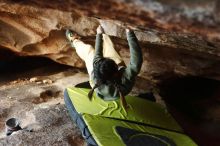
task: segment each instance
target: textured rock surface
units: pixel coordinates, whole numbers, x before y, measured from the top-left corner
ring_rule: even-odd
[[[118,1],[108,0],[68,0],[64,1],[58,0],[49,1],[37,0],[0,0],[0,145],[83,145],[84,141],[80,135],[79,131],[67,115],[67,112],[63,102],[63,91],[65,87],[71,86],[83,81],[88,80],[88,75],[80,70],[80,74],[76,69],[66,71],[66,67],[61,69],[57,64],[55,66],[46,66],[45,62],[38,60],[39,64],[44,65],[45,69],[36,69],[32,67],[17,76],[18,69],[22,70],[28,65],[24,63],[12,65],[6,64],[1,60],[10,60],[20,56],[40,56],[49,58],[59,63],[81,68],[85,69],[84,63],[80,59],[67,41],[64,34],[66,28],[72,29],[82,36],[82,40],[93,45],[94,45],[96,27],[101,24],[107,34],[111,35],[118,51],[126,62],[129,63],[129,52],[125,36],[124,28],[128,25],[133,27],[142,47],[144,54],[144,63],[136,85],[132,92],[133,95],[146,92],[155,86],[156,82],[170,78],[191,75],[207,77],[220,80],[220,20],[219,1],[215,0],[204,1],[183,1],[173,0],[168,2],[163,0],[156,1],[148,0],[122,0]],[[177,82],[166,87],[168,91],[160,90],[171,104],[170,110],[181,124],[189,135],[194,138],[199,145],[219,145],[220,126],[219,97],[219,86],[209,87],[211,84],[204,82],[199,83],[203,86],[202,90],[206,91],[206,87],[210,91],[205,98],[199,99],[195,99],[194,94],[196,92],[200,93],[201,88],[199,87],[194,90],[198,83],[197,78],[194,83],[188,82]],[[29,126],[35,130],[32,133],[21,131],[15,133],[9,137],[4,137],[4,121],[11,117],[16,117],[20,119],[23,127]],[[180,112],[185,110],[199,117],[190,118],[189,114]],[[8,72],[3,72],[2,68],[9,69]],[[30,58],[26,62],[34,62]],[[190,84],[190,89],[186,88]]]
[[[48,66],[36,70],[28,73],[26,71],[26,79],[19,79],[12,81],[0,86],[0,145],[2,146],[27,145],[32,146],[41,145],[50,146],[48,145],[65,146],[80,146],[85,145],[84,139],[82,138],[81,133],[74,123],[73,123],[68,114],[63,99],[63,94],[64,88],[70,86],[75,85],[80,82],[88,80],[88,75],[82,72],[71,70],[62,71],[56,67],[56,71],[60,71],[57,73],[52,71],[54,66],[49,66],[51,71],[47,70]],[[12,117],[19,119],[22,128],[26,128],[34,130],[33,132],[23,131],[14,132],[11,136],[5,137],[5,121]],[[34,73],[38,72],[38,76],[34,76],[34,78],[30,78]],[[53,81],[51,82],[43,82],[46,80]],[[21,73],[19,76],[23,76]],[[32,75],[28,77],[28,75]]]
[[[218,13],[213,13],[211,10],[215,11],[214,6],[207,6],[199,5],[198,10],[193,7],[181,4],[177,9],[173,9],[175,3],[168,7],[158,2],[158,3],[147,1],[144,6],[143,1],[131,2],[127,4],[111,1],[107,1],[104,3],[100,1],[69,1],[61,2],[57,0],[52,3],[45,1],[0,1],[0,44],[1,48],[8,49],[22,56],[45,56],[57,62],[77,67],[85,67],[83,63],[71,48],[64,35],[65,28],[71,28],[82,36],[84,40],[94,45],[95,28],[100,24],[104,27],[106,33],[114,37],[113,40],[117,44],[116,48],[127,63],[129,60],[129,51],[126,44],[124,30],[126,21],[127,25],[132,24],[136,29],[136,33],[142,47],[144,54],[144,64],[141,73],[142,77],[166,78],[168,74],[187,75],[196,75],[209,77],[219,79],[219,66],[220,46],[214,41],[219,40],[220,31],[218,26],[219,22],[217,18]],[[206,23],[209,15],[212,25]],[[160,5],[162,9],[155,9],[154,5]],[[205,11],[202,11],[207,9],[209,14],[206,19]],[[162,18],[161,13],[169,14]],[[186,12],[192,12],[192,14],[186,14]],[[93,17],[100,17],[103,19],[98,19]],[[176,16],[171,14],[176,12]],[[183,21],[182,18],[188,18]],[[133,3],[136,3],[136,7]],[[203,38],[208,40],[207,42]],[[199,34],[199,36],[194,35]]]

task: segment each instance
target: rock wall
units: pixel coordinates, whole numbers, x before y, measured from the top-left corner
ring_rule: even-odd
[[[108,0],[104,2],[92,0],[86,1],[71,0],[65,1],[56,0],[52,2],[40,0],[21,0],[17,1],[13,0],[0,0],[0,48],[10,50],[21,56],[40,56],[47,57],[59,63],[77,67],[85,68],[84,64],[71,47],[65,37],[65,29],[68,28],[73,30],[82,36],[82,40],[86,42],[94,45],[96,29],[99,24],[102,25],[106,33],[112,36],[113,42],[116,44],[116,48],[127,64],[129,61],[129,50],[126,41],[124,28],[128,25],[133,27],[142,47],[144,54],[144,62],[140,76],[144,78],[163,79],[175,75],[190,75],[203,76],[219,80],[220,68],[220,46],[218,42],[220,39],[220,28],[218,27],[219,21],[216,19],[218,14],[210,11],[210,16],[214,16],[212,25],[202,24],[203,20],[197,21],[198,16],[194,17],[178,17],[181,13],[177,10],[170,11],[168,15],[163,16],[161,13],[167,14],[168,10],[163,7],[166,11],[161,11],[152,7],[147,8],[146,5],[139,6],[143,1],[136,3],[132,1],[126,3]],[[172,17],[178,19],[178,21],[171,20]],[[189,11],[194,8],[186,7]],[[174,14],[171,12],[179,12]],[[145,3],[150,3],[150,0]]]

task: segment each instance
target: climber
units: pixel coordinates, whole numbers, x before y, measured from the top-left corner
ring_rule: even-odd
[[[98,96],[105,100],[112,100],[116,99],[120,96],[123,106],[125,107],[127,106],[124,97],[126,95],[131,91],[133,86],[135,82],[135,78],[140,71],[142,64],[143,60],[142,56],[142,52],[137,39],[134,33],[131,29],[126,28],[126,34],[130,50],[130,64],[126,67],[124,62],[114,48],[113,44],[109,36],[105,34],[103,29],[100,25],[97,29],[96,41],[95,45],[95,49],[90,45],[86,44],[80,40],[77,34],[70,30],[66,30],[66,35],[67,39],[71,42],[71,46],[75,48],[77,53],[81,59],[85,61],[86,66],[90,79],[90,84],[92,88],[88,95],[91,100],[94,89]]]

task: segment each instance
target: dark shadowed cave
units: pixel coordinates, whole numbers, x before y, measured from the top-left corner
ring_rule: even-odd
[[[176,118],[178,122],[182,125],[186,132],[190,135],[196,140],[199,145],[216,145],[219,140],[219,134],[220,128],[219,124],[220,118],[220,82],[215,80],[201,77],[189,76],[190,77],[175,78],[165,81],[159,85],[160,87],[161,95],[166,102],[169,110]]]
[[[5,50],[1,50],[0,53],[0,77],[1,75],[0,81],[0,85],[1,85],[8,82],[20,79],[28,79],[35,76],[45,76],[49,73],[51,74],[66,70],[69,68],[72,68],[69,66],[60,64],[55,62],[48,58],[37,56],[19,56],[14,53],[11,51]]]

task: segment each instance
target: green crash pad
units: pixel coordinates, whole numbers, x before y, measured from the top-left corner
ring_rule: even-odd
[[[153,145],[159,145],[160,141],[162,145],[173,146],[197,146],[188,136],[184,134],[182,129],[171,115],[160,105],[156,103],[143,99],[137,97],[129,96],[125,97],[127,102],[130,108],[126,111],[121,107],[120,100],[109,101],[105,101],[93,94],[91,102],[87,96],[90,89],[70,87],[72,88],[67,88],[67,92],[70,99],[77,113],[81,115],[92,136],[95,140],[98,145],[103,146],[111,146],[109,145],[119,146],[126,145],[131,146],[138,145],[137,143],[133,144],[128,144],[125,142],[129,142],[138,137],[145,136],[151,137],[151,139],[156,139],[156,144],[154,143]],[[117,131],[117,128],[121,129],[126,128],[124,129],[128,131],[124,136],[120,135],[120,131]],[[149,140],[143,143],[147,145],[151,145],[153,144],[146,144]],[[133,132],[134,134],[129,136],[129,133]]]
[[[139,98],[130,96],[125,97],[127,102],[129,106],[129,108],[127,112],[123,110],[122,106],[121,108],[120,100],[109,101],[105,101],[100,98],[96,96],[96,94],[93,95],[92,101],[89,100],[87,94],[88,96],[89,89],[79,88],[68,88],[67,90],[71,100],[74,105],[75,108],[78,113],[82,114],[86,113],[87,114],[100,116],[125,120],[147,124],[154,126],[163,128],[180,132],[184,132],[183,131],[182,129],[169,113],[163,107],[156,103]]]
[[[119,121],[114,119],[106,118],[98,116],[93,116],[88,114],[84,114],[83,117],[84,120],[89,129],[90,132],[93,136],[99,146],[110,146],[112,145],[117,146],[121,146],[125,145],[121,138],[118,134],[115,129],[116,126],[118,126],[135,130],[143,132],[142,134],[143,136],[143,133],[150,135],[157,139],[161,141],[166,145],[164,146],[196,146],[196,144],[187,136],[181,133],[174,132],[156,128],[149,126],[145,126],[133,123],[131,123],[124,121]],[[171,140],[174,144],[166,142],[158,136],[154,136],[157,135],[163,136]],[[126,135],[127,139],[128,142],[132,140],[135,136],[140,136],[140,134],[135,134],[137,135],[131,135],[133,136]],[[152,144],[149,144],[149,146],[152,146]]]

